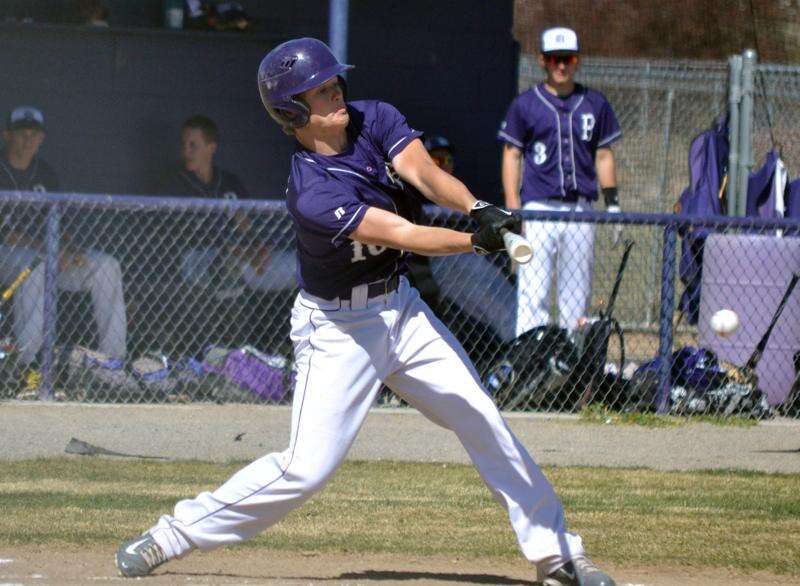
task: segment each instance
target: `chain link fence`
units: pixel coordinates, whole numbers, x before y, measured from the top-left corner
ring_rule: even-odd
[[[5,288],[20,284],[3,308],[5,395],[32,396],[52,387],[58,399],[131,401],[248,400],[257,398],[239,378],[247,378],[268,400],[281,400],[290,394],[291,346],[289,340],[289,312],[295,291],[291,227],[282,202],[252,204],[185,199],[98,197],[50,199],[20,196],[2,199],[4,246],[0,247],[0,278]],[[237,358],[241,363],[265,366],[229,376]],[[241,351],[234,357],[228,356],[233,348]]]
[[[768,64],[759,64],[755,66],[752,159],[749,163],[757,166],[761,164],[764,155],[774,147],[778,149],[781,157],[788,167],[790,181],[800,175],[800,141],[795,130],[800,122],[800,67]]]
[[[625,210],[668,214],[689,181],[687,159],[691,140],[729,110],[731,63],[712,61],[656,61],[583,57],[577,76],[578,81],[604,93],[614,109],[623,131],[623,139],[614,145],[622,206]],[[751,145],[741,145],[740,161],[751,171],[760,166],[769,150],[776,148],[789,171],[790,180],[800,174],[800,143],[794,130],[800,120],[800,67],[774,64],[754,64]],[[536,55],[526,54],[520,57],[518,89],[521,93],[545,78]],[[739,87],[735,101],[741,99]]]
[[[603,93],[611,104],[622,128],[623,138],[613,146],[622,209],[626,211],[656,213],[671,213],[684,188],[689,184],[688,150],[692,139],[726,111],[729,71],[727,63],[710,61],[655,61],[582,57],[577,81]],[[643,297],[640,304],[644,309],[625,321],[643,328],[655,328],[657,317],[658,256],[660,251],[657,232],[644,230],[637,233],[636,263],[647,271]],[[518,89],[522,92],[545,79],[538,61],[538,55],[527,54],[520,57]],[[611,242],[602,231],[597,238],[597,250],[604,251],[610,248]]]
[[[690,142],[698,133],[710,127],[713,121],[726,111],[729,72],[727,63],[710,61],[653,61],[583,57],[577,77],[579,82],[602,92],[609,100],[621,125],[624,138],[614,144],[621,204],[625,211],[670,213],[688,181],[687,155]],[[539,64],[537,55],[521,55],[519,72],[519,92],[524,91],[545,79]]]
[[[438,317],[455,333],[501,408],[515,410],[576,411],[598,403],[614,409],[687,413],[740,413],[757,417],[771,416],[777,407],[796,415],[800,407],[795,370],[800,343],[800,290],[790,296],[757,369],[742,369],[777,308],[793,272],[800,271],[800,222],[716,218],[702,221],[673,215],[546,212],[526,211],[527,233],[538,253],[529,266],[512,271],[504,254],[485,257],[467,254],[413,262],[411,276]],[[0,247],[0,281],[4,290],[0,326],[0,394],[4,397],[113,402],[187,402],[192,401],[290,403],[293,379],[289,318],[295,294],[293,232],[283,202],[5,193],[1,201],[4,246]],[[734,335],[722,338],[709,329],[710,317],[723,307],[735,312],[741,322]],[[468,217],[429,207],[429,222],[461,230],[472,229]],[[625,230],[618,245],[600,249],[600,243],[613,241],[620,226]],[[381,404],[401,403],[387,389],[380,397]],[[684,309],[679,327],[672,322],[677,306]],[[656,241],[659,254],[640,253]],[[652,314],[657,327],[639,327]],[[678,303],[688,294],[690,305]]]

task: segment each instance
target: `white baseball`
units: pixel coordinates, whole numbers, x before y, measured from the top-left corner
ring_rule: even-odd
[[[729,309],[721,309],[712,315],[710,322],[710,325],[713,331],[718,335],[722,337],[727,337],[737,330],[739,326],[739,319],[737,313]]]

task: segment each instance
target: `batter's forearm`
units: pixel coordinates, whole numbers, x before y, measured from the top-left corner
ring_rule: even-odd
[[[385,246],[392,249],[409,251],[425,256],[442,256],[472,251],[471,234],[443,228],[413,224],[407,220],[395,214],[378,208],[370,207],[365,213],[364,217],[358,226],[350,235],[350,239],[369,245]]]
[[[455,177],[434,166],[420,175],[420,183],[419,188],[425,197],[438,205],[464,213],[469,213],[476,199],[465,185]]]
[[[469,213],[475,203],[476,199],[461,181],[439,168],[430,157],[420,140],[416,139],[392,159],[392,164],[401,178],[414,186],[427,198],[438,205],[464,213]]]
[[[410,223],[389,231],[384,234],[370,237],[360,236],[354,231],[353,238],[366,244],[372,244],[411,252],[425,256],[444,256],[472,251],[471,234],[440,227],[424,226]]]
[[[403,249],[425,256],[443,256],[473,251],[470,233],[461,232],[439,227],[423,226],[414,226],[416,233],[408,238],[408,246]]]

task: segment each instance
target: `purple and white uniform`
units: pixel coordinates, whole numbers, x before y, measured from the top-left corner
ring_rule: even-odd
[[[409,127],[401,114],[391,105],[374,100],[349,103],[350,123],[348,127],[350,146],[346,152],[335,156],[325,156],[300,148],[293,156],[287,192],[287,206],[295,224],[297,243],[297,279],[302,290],[317,296],[330,299],[343,295],[349,297],[354,287],[386,279],[406,271],[402,252],[381,246],[365,245],[349,239],[350,234],[357,228],[369,207],[384,209],[410,219],[410,195],[391,167],[391,159],[422,133]]]
[[[241,470],[218,489],[178,503],[173,514],[164,516],[149,530],[168,558],[179,557],[195,547],[205,550],[242,541],[275,524],[324,485],[344,459],[384,383],[431,420],[455,432],[491,491],[506,509],[524,555],[537,566],[540,578],[583,551],[580,537],[566,532],[562,506],[547,480],[503,420],[460,345],[435,316],[404,277],[392,278],[402,270],[402,254],[398,251],[355,243],[349,238],[371,206],[401,213],[415,205],[387,164],[411,142],[420,136],[394,107],[379,101],[350,102],[349,149],[336,156],[324,156],[301,149],[293,155],[287,202],[297,231],[298,277],[301,287],[292,311],[292,330],[297,372],[294,394],[290,445],[284,452],[268,454]]]
[[[601,93],[578,84],[570,95],[563,97],[552,95],[542,82],[517,97],[512,103],[498,133],[498,139],[520,149],[523,154],[523,175],[519,198],[524,210],[589,210],[599,194],[594,160],[598,149],[607,148],[623,135],[611,105]],[[557,271],[558,285],[559,322],[562,327],[575,328],[579,318],[587,313],[590,296],[593,262],[594,227],[591,223],[525,222],[525,234],[534,246],[534,257],[530,263],[519,267],[518,282],[517,335],[550,321],[549,303],[553,269]]]

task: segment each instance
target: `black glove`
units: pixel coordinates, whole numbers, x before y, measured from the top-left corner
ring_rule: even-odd
[[[479,228],[471,237],[472,244],[476,253],[483,254],[505,250],[502,234],[504,229],[517,234],[521,233],[522,223],[521,217],[491,204],[478,200],[470,211],[470,216],[475,219],[478,224]]]
[[[517,234],[521,233],[522,224],[521,217],[515,215],[508,211],[483,201],[477,200],[470,211],[470,217],[476,220],[480,229],[490,224],[499,230],[502,226]],[[513,219],[513,225],[506,224],[510,218]]]

